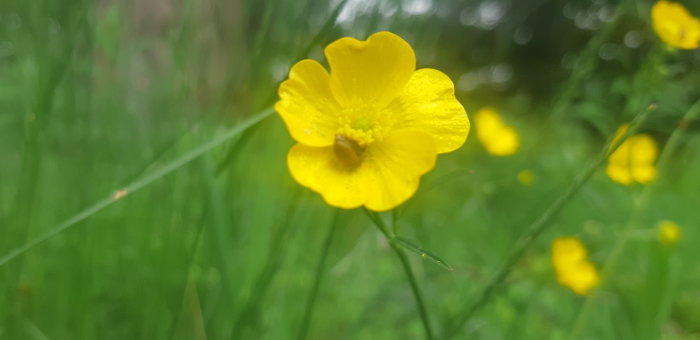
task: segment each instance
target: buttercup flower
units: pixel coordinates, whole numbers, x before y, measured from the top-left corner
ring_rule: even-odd
[[[330,75],[318,61],[306,59],[294,64],[289,73],[289,78],[280,85],[279,92],[280,100],[274,105],[296,143],[289,151],[287,161],[290,172],[297,182],[320,194],[328,204],[342,208],[354,208],[363,206],[376,211],[389,210],[409,199],[418,188],[420,177],[433,168],[438,154],[452,151],[463,145],[471,127],[463,106],[455,99],[453,82],[444,74],[434,69],[415,69],[415,54],[409,44],[392,32],[379,32],[362,41],[351,38],[342,38],[328,45],[324,51],[330,67]]]
[[[474,117],[477,137],[488,153],[495,156],[507,156],[516,153],[519,147],[519,137],[516,131],[512,128],[503,123],[497,112],[493,108],[486,107],[477,112]]]
[[[681,235],[681,231],[679,226],[675,222],[671,221],[663,221],[659,224],[658,233],[658,238],[659,242],[666,246],[670,246],[676,244],[679,240]]]
[[[658,149],[655,141],[649,134],[638,134],[628,137],[608,159],[608,165],[606,169],[606,174],[614,181],[626,185],[630,185],[635,182],[642,184],[646,184],[654,179],[656,175],[656,168],[654,164],[658,154]],[[623,125],[618,130],[616,134],[615,141],[622,137],[628,130],[628,125]]]
[[[598,285],[600,280],[596,267],[587,260],[587,251],[583,244],[576,237],[561,237],[556,239],[552,243],[552,261],[557,277],[559,284],[569,288],[574,292],[580,295],[587,295],[592,288]]]
[[[700,47],[700,21],[691,15],[682,4],[678,3],[662,0],[654,4],[651,11],[652,25],[654,30],[663,42],[673,47],[681,49],[695,49]]]

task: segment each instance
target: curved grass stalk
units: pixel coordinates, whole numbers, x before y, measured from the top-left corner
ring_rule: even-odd
[[[396,236],[390,234],[387,226],[378,214],[365,208],[364,210],[373,222],[384,235],[391,246],[399,258],[403,267],[412,290],[417,307],[426,335],[426,339],[431,340],[433,339],[433,334],[429,318],[425,304],[413,272],[411,268],[409,260],[401,246],[396,240]]]
[[[256,125],[274,113],[273,107],[270,107],[250,117],[227,131],[172,161],[157,169],[150,174],[116,191],[107,198],[100,201],[78,213],[21,246],[6,254],[0,258],[0,266],[4,265],[8,262],[47,240],[57,235],[118,201],[127,195],[135,193],[159,179],[171,173],[194,160],[213,149],[223,144],[248,129]]]
[[[689,126],[692,122],[700,117],[700,100],[698,100],[686,113],[672,133],[657,162],[657,179],[646,186],[638,198],[635,202],[632,213],[629,218],[625,227],[616,242],[611,253],[605,261],[601,273],[601,278],[605,280],[611,276],[614,272],[621,255],[624,251],[626,245],[632,230],[639,225],[641,213],[648,205],[654,192],[660,183],[667,169],[671,158],[676,152],[680,146]],[[587,322],[595,301],[598,295],[599,290],[594,290],[586,299],[579,312],[576,318],[568,339],[579,339],[582,332]]]
[[[596,159],[584,170],[564,193],[551,204],[547,210],[527,228],[525,234],[517,241],[513,251],[490,279],[477,300],[463,309],[453,321],[448,323],[446,332],[443,338],[448,339],[456,335],[466,322],[479,310],[486,305],[498,286],[505,280],[526,250],[530,248],[535,240],[549,227],[552,220],[567,204],[600,167],[604,164],[610,154],[616,150],[627,138],[635,133],[648,116],[657,106],[651,105],[644,111],[637,115],[630,125],[629,131],[621,138],[617,140],[610,138]]]

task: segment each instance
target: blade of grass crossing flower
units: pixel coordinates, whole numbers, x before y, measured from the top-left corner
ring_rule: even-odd
[[[630,135],[634,134],[657,106],[651,104],[647,109],[637,115],[630,125],[630,129],[623,137],[616,140],[611,136],[599,155],[576,179],[567,190],[548,207],[526,230],[516,243],[512,251],[506,260],[490,278],[482,292],[474,303],[465,305],[461,312],[450,322],[445,327],[446,331],[443,338],[449,339],[455,336],[464,325],[470,320],[472,316],[486,304],[494,293],[496,289],[510,273],[525,252],[550,224],[551,221],[605,162],[608,156],[618,148]]]
[[[0,258],[0,267],[6,263],[45,241],[59,234],[69,228],[118,201],[127,195],[132,194],[136,192],[185,165],[204,154],[228,141],[248,129],[256,125],[273,114],[274,110],[270,107],[252,116],[218,136],[205,143],[159,168],[155,170],[150,174],[133,182],[125,187],[116,191],[106,198],[98,202],[76,214],[37,237],[31,240]]]
[[[657,179],[646,186],[635,203],[633,210],[621,235],[617,240],[610,254],[604,263],[601,273],[601,277],[604,280],[601,286],[605,285],[606,281],[613,273],[629,239],[630,231],[640,224],[639,220],[643,211],[645,211],[650,202],[654,192],[664,178],[671,159],[680,147],[690,125],[693,122],[700,118],[700,100],[698,100],[686,113],[672,133],[657,162]],[[576,318],[568,339],[579,339],[581,334],[587,323],[594,304],[598,297],[598,290],[594,290],[586,299],[579,312]]]
[[[420,256],[429,260],[445,269],[449,271],[453,271],[453,267],[434,253],[420,246],[415,244],[408,240],[399,236],[394,237],[395,242],[404,248]]]

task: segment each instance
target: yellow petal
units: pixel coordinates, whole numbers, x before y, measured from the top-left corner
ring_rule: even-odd
[[[586,248],[580,240],[574,237],[559,237],[552,242],[552,261],[556,274],[558,282],[562,285],[568,287],[577,294],[586,295],[590,289],[596,286],[599,281],[599,277],[596,267],[588,261]]]
[[[625,165],[618,165],[611,162],[607,165],[606,172],[607,176],[614,181],[624,185],[631,185],[633,180],[630,170],[629,166]]]
[[[516,153],[519,147],[519,137],[516,131],[509,127],[504,127],[496,134],[489,138],[484,139],[483,143],[489,153],[495,156],[508,156]]]
[[[333,96],[330,89],[330,78],[326,70],[317,61],[306,59],[294,64],[289,73],[289,78],[280,85],[279,92],[280,100],[276,103],[275,108],[284,121],[291,135],[297,142],[312,146],[325,146],[332,145],[338,125],[337,118],[334,114],[338,112],[338,105]]]
[[[348,168],[347,164],[336,156],[332,146],[326,147],[311,147],[301,144],[295,144],[288,153],[287,161],[290,172],[297,182],[310,189],[321,194],[328,205],[348,209],[362,206],[366,200],[367,184],[366,173],[360,168]]]
[[[504,124],[495,110],[487,107],[478,111],[475,116],[475,121],[477,133],[477,137],[488,153],[497,156],[506,156],[511,155],[517,152],[520,145],[519,136],[514,129]]]
[[[689,13],[684,6],[678,3],[663,0],[653,4],[651,15],[653,28],[662,41],[671,46],[682,49],[694,49],[700,47],[700,21]]]
[[[655,140],[649,134],[639,134],[629,138],[630,152],[631,162],[634,164],[641,164],[645,165],[652,164],[657,159],[658,149]]]
[[[371,210],[382,211],[392,209],[410,198],[418,188],[420,176],[426,173],[434,166],[437,154],[431,136],[418,132],[405,130],[393,133],[378,142],[372,144],[364,151],[360,166],[352,167],[337,156],[332,147],[311,147],[300,144],[295,145],[288,154],[288,166],[294,179],[302,185],[322,195],[327,204],[337,207],[349,209],[364,205]]]
[[[565,268],[570,264],[584,260],[587,256],[587,251],[581,242],[576,237],[557,237],[552,243],[552,262],[555,268]]]
[[[418,188],[420,176],[428,172],[434,167],[437,155],[433,139],[429,136],[421,132],[406,130],[394,132],[386,137],[380,142],[372,144],[365,152],[365,157],[362,167],[368,171],[368,194],[365,206],[370,210],[381,211],[390,210],[410,198]]]
[[[325,54],[331,68],[331,88],[337,99],[343,106],[350,107],[370,103],[378,107],[383,107],[397,96],[408,81],[415,70],[415,55],[410,45],[398,36],[389,32],[380,32],[372,35],[365,41],[361,41],[348,37],[339,39],[327,46],[325,50]]]
[[[386,108],[397,120],[394,129],[413,129],[422,131],[432,136],[438,153],[444,153],[452,151],[463,145],[468,135],[470,128],[470,123],[464,108],[454,95],[454,86],[450,78],[438,70],[430,69],[422,69],[415,71],[399,96]]]
[[[600,279],[599,278],[598,272],[595,266],[586,260],[571,265],[558,273],[558,279],[561,284],[570,288],[571,290],[580,295],[587,295],[591,289],[598,285]]]
[[[606,170],[607,175],[613,180],[624,185],[630,185],[634,181],[643,184],[647,183],[654,179],[656,174],[656,170],[654,164],[658,154],[658,149],[653,137],[647,134],[638,134],[628,138],[609,158]]]
[[[655,166],[651,165],[636,165],[632,167],[631,172],[632,176],[636,182],[643,184],[651,182],[656,176],[656,170]]]

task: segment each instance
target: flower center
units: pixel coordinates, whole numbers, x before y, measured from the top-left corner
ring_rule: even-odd
[[[363,148],[376,141],[381,140],[382,130],[381,124],[377,124],[376,120],[366,116],[354,117],[349,117],[345,116],[340,118],[340,127],[337,132],[337,135],[341,135],[344,137],[353,141]]]
[[[359,106],[351,109],[347,109],[340,113],[338,117],[338,128],[336,132],[333,148],[336,155],[344,164],[351,168],[354,168],[360,165],[364,151],[370,144],[382,140],[384,132],[388,125],[385,113],[373,107]]]

